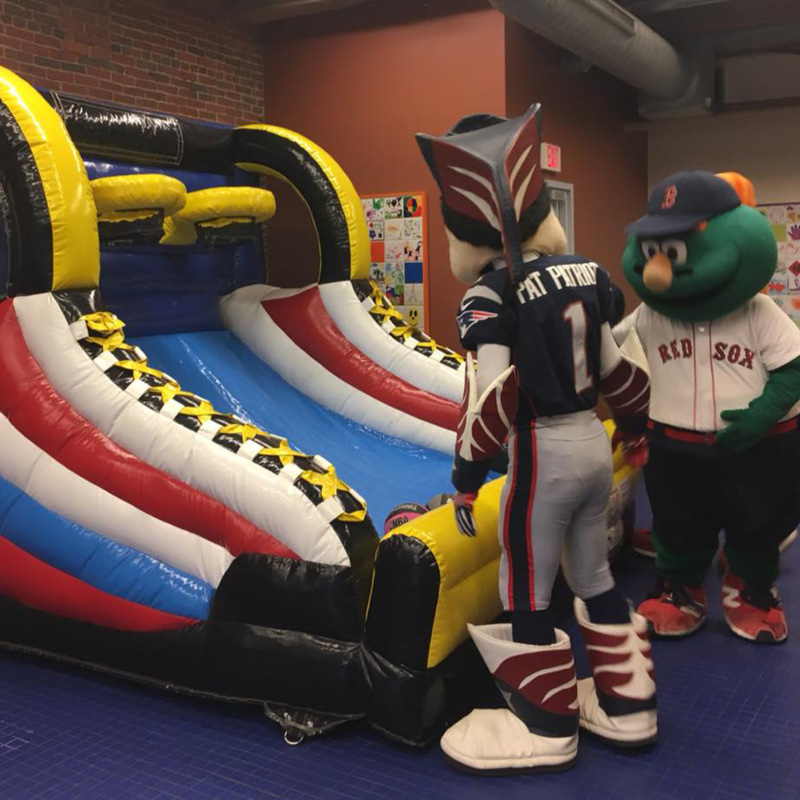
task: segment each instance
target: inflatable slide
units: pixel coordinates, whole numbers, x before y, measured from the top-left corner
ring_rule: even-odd
[[[476,543],[462,540],[446,507],[424,514],[380,542],[375,527],[395,504],[447,491],[463,378],[462,358],[407,324],[369,280],[366,226],[354,187],[332,158],[301,135],[266,124],[229,128],[37,91],[8,71],[0,68],[0,212],[0,632],[0,643],[189,692],[258,704],[295,739],[361,716],[393,737],[418,745],[433,737],[462,690],[483,675],[473,671],[465,623],[489,621],[498,614],[496,516],[501,479],[487,485],[475,506],[481,535]],[[299,291],[271,287],[261,238],[276,210],[273,196],[258,185],[264,173],[288,182],[310,208],[319,240],[319,281]],[[619,463],[608,517],[612,535],[617,537],[633,476]]]

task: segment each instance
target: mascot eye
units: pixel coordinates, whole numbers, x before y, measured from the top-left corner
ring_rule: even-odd
[[[649,260],[654,257],[660,250],[659,243],[650,239],[641,240],[641,247],[644,257]]]
[[[683,240],[675,239],[666,240],[661,243],[661,250],[670,260],[675,265],[682,265],[686,263],[687,257],[687,245]]]

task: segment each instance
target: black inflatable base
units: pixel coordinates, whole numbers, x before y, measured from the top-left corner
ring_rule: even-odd
[[[287,731],[287,741],[315,735],[345,722],[366,717],[370,725],[387,736],[411,746],[424,747],[437,739],[445,728],[478,706],[502,705],[502,701],[473,643],[468,639],[435,668],[417,670],[398,665],[358,643],[215,618],[180,630],[146,633],[115,630],[56,616],[27,607],[0,595],[0,647],[72,663],[107,674],[174,691],[217,700],[258,704]],[[569,613],[572,598],[562,579],[554,587],[553,604],[557,619]]]
[[[0,646],[76,663],[99,671],[182,692],[225,700],[263,704],[276,702],[284,706],[344,719],[354,719],[364,715],[364,697],[367,690],[362,667],[361,646],[356,642],[344,642],[305,634],[225,621],[199,623],[180,630],[142,633],[116,630],[63,618],[26,607],[6,597],[0,597]]]

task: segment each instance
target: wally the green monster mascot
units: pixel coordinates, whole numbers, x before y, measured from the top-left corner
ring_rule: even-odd
[[[800,329],[761,291],[776,269],[777,248],[770,226],[760,212],[744,203],[730,181],[704,171],[689,171],[670,176],[652,191],[645,216],[628,226],[629,237],[623,259],[625,275],[643,302],[626,321],[638,334],[647,355],[651,379],[649,435],[650,459],[644,475],[653,512],[658,586],[638,608],[657,635],[677,637],[696,631],[707,617],[707,598],[701,583],[717,550],[719,531],[724,530],[728,569],[722,585],[724,615],[733,633],[751,641],[775,644],[787,639],[787,624],[775,585],[778,570],[779,542],[799,521],[796,479],[800,465]],[[738,186],[750,183],[736,175]]]

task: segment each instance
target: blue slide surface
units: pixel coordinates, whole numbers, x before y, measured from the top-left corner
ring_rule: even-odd
[[[321,406],[288,384],[228,331],[198,332],[140,337],[134,341],[147,353],[149,364],[170,374],[185,390],[194,392],[212,402],[219,411],[232,413],[270,432],[285,437],[292,446],[309,454],[319,454],[335,465],[339,476],[366,499],[369,513],[378,532],[382,536],[384,521],[390,509],[403,502],[425,503],[435,494],[453,491],[450,479],[452,459],[446,454],[413,445],[357,424]]]

